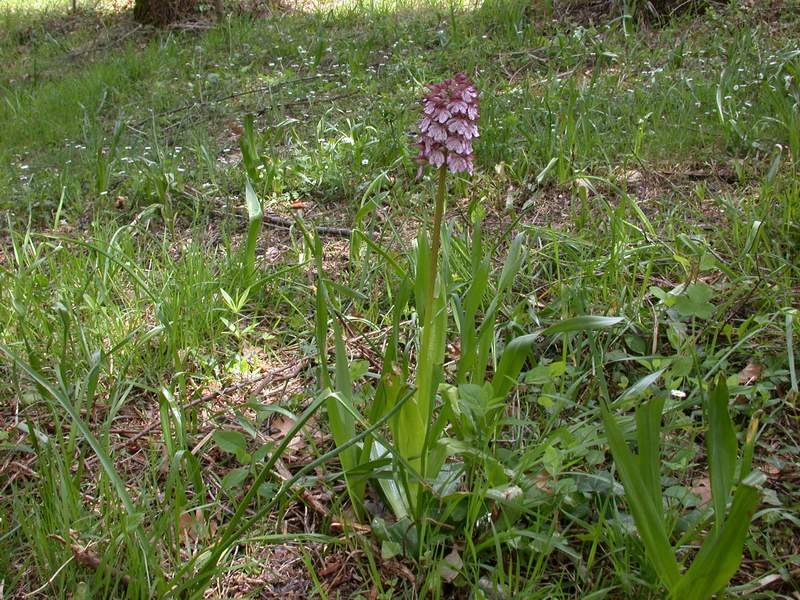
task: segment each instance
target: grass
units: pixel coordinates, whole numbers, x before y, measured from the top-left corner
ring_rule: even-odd
[[[790,0],[763,6],[712,3],[702,14],[677,16],[659,27],[642,23],[633,28],[577,5],[548,8],[512,0],[487,0],[481,4],[355,3],[257,17],[237,13],[209,29],[156,32],[138,28],[123,14],[94,3],[71,15],[67,4],[0,2],[0,342],[0,597],[164,597],[177,595],[356,597],[661,598],[665,593],[637,530],[606,439],[601,408],[609,405],[625,438],[634,440],[633,412],[647,394],[664,396],[660,467],[665,522],[680,565],[689,565],[713,524],[703,400],[720,373],[727,377],[732,422],[741,448],[751,417],[759,421],[752,466],[767,475],[740,566],[726,594],[785,599],[800,592],[797,370],[800,244],[798,4]],[[422,84],[448,76],[465,69],[482,92],[476,176],[452,180],[444,249],[454,297],[464,294],[473,276],[470,249],[480,220],[492,275],[478,313],[486,310],[513,239],[520,234],[527,254],[498,309],[488,357],[492,373],[510,339],[546,328],[489,437],[480,427],[449,445],[448,468],[464,470],[456,485],[431,495],[418,526],[394,521],[379,486],[367,485],[367,516],[356,524],[345,487],[366,477],[357,469],[345,478],[328,427],[319,374],[317,280],[314,251],[295,222],[355,229],[352,241],[323,234],[322,268],[345,345],[330,363],[348,361],[356,412],[365,415],[381,378],[383,352],[395,330],[414,367],[416,312],[397,299],[417,228],[431,219],[436,180],[415,181],[412,144]],[[262,202],[265,218],[252,264],[248,236],[247,178]],[[585,315],[623,316],[622,324],[603,331],[557,331],[558,322]],[[451,315],[443,379],[456,380],[460,333]],[[218,566],[204,574],[201,561],[219,549]],[[363,467],[386,476],[386,460]],[[373,431],[390,444],[386,420]],[[648,387],[634,384],[659,371]],[[373,434],[357,421],[361,438]]]

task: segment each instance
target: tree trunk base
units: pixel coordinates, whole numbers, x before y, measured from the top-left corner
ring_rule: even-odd
[[[165,26],[189,14],[195,7],[197,0],[136,0],[133,12],[134,17],[137,22],[161,27]]]

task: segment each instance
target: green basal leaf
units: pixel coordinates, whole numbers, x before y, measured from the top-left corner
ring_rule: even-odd
[[[714,305],[709,302],[713,295],[713,290],[706,283],[693,283],[686,288],[683,293],[678,296],[674,305],[678,312],[685,317],[697,317],[703,319],[708,319],[712,317],[714,309]]]
[[[260,200],[255,193],[249,180],[246,182],[246,207],[248,215],[248,230],[245,256],[244,261],[245,267],[245,271],[249,277],[254,271],[255,267],[255,253],[262,226],[263,218],[263,211]]]
[[[715,528],[703,544],[691,566],[672,592],[671,597],[677,600],[707,600],[724,588],[737,571],[742,559],[744,542],[755,510],[761,497],[760,487],[766,477],[760,472],[754,471],[739,485],[736,491],[729,516],[722,528]]]
[[[663,396],[651,400],[639,406],[636,411],[637,435],[639,450],[638,462],[642,479],[651,496],[652,503],[658,514],[659,520],[664,520],[661,484],[660,436],[661,432],[661,419],[664,402]]]
[[[661,515],[662,511],[656,505],[650,488],[640,472],[639,463],[628,447],[621,430],[615,419],[604,405],[602,413],[609,445],[624,487],[628,506],[633,516],[635,524],[644,544],[647,555],[663,584],[671,591],[677,583],[680,576],[678,565],[669,542],[664,522]]]
[[[724,522],[727,503],[734,480],[737,458],[737,444],[735,431],[728,410],[729,395],[724,375],[720,374],[714,387],[708,396],[706,409],[707,419],[706,445],[708,454],[713,506],[715,514],[715,525],[718,529]]]
[[[523,244],[525,238],[523,234],[518,234],[514,239],[503,266],[499,280],[498,287],[498,294],[504,292],[509,289],[520,268],[525,256]]]
[[[517,383],[520,371],[531,352],[536,340],[541,336],[538,332],[514,338],[505,348],[494,376],[491,383],[496,401],[504,401],[510,391]]]
[[[246,438],[240,431],[218,430],[213,433],[212,438],[216,444],[222,451],[227,452],[236,456],[237,460],[241,464],[246,464],[250,462],[250,456],[246,450]]]
[[[541,335],[546,336],[562,333],[568,333],[584,331],[591,331],[605,329],[612,327],[624,321],[624,317],[616,317],[598,316],[586,315],[563,320],[549,327],[542,331]]]
[[[344,445],[356,436],[355,419],[355,399],[350,372],[350,366],[348,361],[340,323],[335,318],[332,322],[335,345],[335,378],[336,394],[330,394],[326,404],[331,432],[337,447]],[[352,482],[347,476],[347,472],[355,469],[358,465],[358,450],[353,446],[340,453],[340,459],[345,475],[348,491],[356,511],[360,511],[366,482]]]

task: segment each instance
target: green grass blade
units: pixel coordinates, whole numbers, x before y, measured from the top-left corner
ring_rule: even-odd
[[[0,345],[0,350],[4,353],[37,384],[40,390],[46,391],[49,396],[69,415],[75,425],[96,455],[106,475],[109,479],[126,511],[131,516],[135,516],[137,512],[123,481],[117,472],[110,457],[82,419],[70,400],[62,391],[51,385],[43,375],[29,365],[4,345]]]

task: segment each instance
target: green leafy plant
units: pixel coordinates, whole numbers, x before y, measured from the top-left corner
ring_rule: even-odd
[[[316,343],[320,364],[320,385],[328,395],[327,410],[334,441],[340,446],[355,438],[358,423],[374,424],[403,396],[409,381],[414,381],[410,399],[390,421],[393,445],[375,437],[367,439],[359,454],[356,449],[340,455],[348,492],[358,513],[363,500],[365,476],[377,479],[397,518],[412,517],[418,524],[424,520],[426,497],[449,488],[463,475],[444,466],[448,456],[459,456],[462,460],[484,462],[490,454],[507,398],[516,385],[522,369],[539,338],[612,327],[624,320],[620,317],[585,316],[566,320],[514,338],[503,346],[496,327],[500,308],[526,258],[525,236],[519,234],[511,241],[506,259],[496,279],[491,276],[492,256],[483,243],[480,207],[475,207],[471,239],[464,240],[443,225],[446,207],[448,155],[435,140],[421,143],[420,161],[437,165],[434,211],[430,234],[424,227],[419,231],[408,272],[394,263],[392,271],[400,271],[401,283],[395,296],[392,331],[384,353],[382,372],[366,417],[360,415],[363,402],[354,389],[341,331],[336,300],[329,292],[332,284],[324,274],[320,239],[310,237],[301,221],[308,249],[317,259]],[[419,326],[411,337],[415,343],[413,357],[399,350],[400,322],[412,295]],[[456,341],[460,350],[453,383],[446,382],[444,363],[448,341]],[[467,85],[462,82],[438,84],[424,102],[434,105],[433,116],[445,103],[437,94],[452,93],[447,86]],[[327,366],[329,326],[333,331],[335,364],[333,379]],[[451,264],[461,256],[465,265],[456,281]],[[492,479],[499,486],[513,484],[506,476]],[[449,310],[452,305],[457,337],[451,332]],[[390,459],[394,470],[388,478],[385,466]],[[338,291],[353,295],[338,283]],[[468,170],[468,162],[457,165]],[[495,460],[498,473],[504,470]]]
[[[676,557],[676,548],[689,541],[692,533],[685,535],[674,547],[670,541],[670,521],[665,514],[661,485],[661,465],[660,461],[663,397],[655,397],[637,407],[635,414],[636,439],[639,453],[635,455],[627,445],[621,425],[606,405],[601,408],[609,445],[626,493],[626,499],[649,560],[671,598],[705,600],[722,590],[737,570],[741,561],[744,543],[753,514],[760,498],[760,485],[765,479],[764,475],[751,467],[758,420],[752,419],[739,458],[735,431],[728,410],[729,396],[724,376],[720,375],[705,401],[706,452],[708,456],[712,498],[710,512],[713,516],[713,527],[685,572]]]

